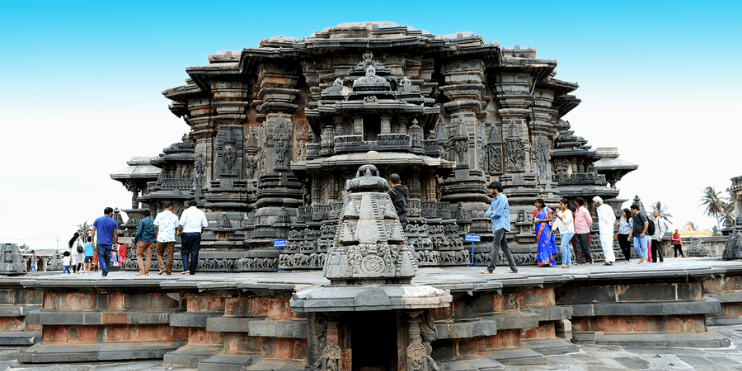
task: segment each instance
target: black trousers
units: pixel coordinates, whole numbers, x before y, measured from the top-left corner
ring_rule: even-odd
[[[584,254],[586,259],[586,263],[593,263],[590,245],[590,233],[584,233],[582,234],[575,234],[576,244],[577,250]],[[580,255],[582,254],[577,254]]]
[[[664,262],[663,251],[662,241],[661,241],[653,239],[651,240],[652,254],[652,262],[657,262],[658,256],[659,258],[660,262]]]
[[[487,269],[490,273],[494,271],[497,261],[499,254],[501,248],[507,260],[511,270],[517,273],[517,267],[507,244],[506,232],[504,228],[502,228],[497,230],[494,234],[493,246],[491,256],[490,262]]]
[[[679,252],[680,256],[684,257],[684,255],[681,244],[675,244],[673,245],[674,253],[674,257],[675,257],[679,256],[678,255]]]
[[[630,261],[632,242],[631,242],[627,240],[629,236],[628,234],[618,234],[618,239],[619,245],[623,255],[624,255],[626,261]]]
[[[188,271],[190,275],[195,275],[198,262],[198,255],[200,247],[201,233],[197,232],[193,232],[191,233],[182,233],[181,237],[182,249],[181,254],[183,262],[184,271]]]

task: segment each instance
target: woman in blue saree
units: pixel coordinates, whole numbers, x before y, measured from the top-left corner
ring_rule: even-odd
[[[551,234],[551,228],[550,223],[553,219],[553,213],[551,209],[545,206],[543,199],[537,199],[535,202],[536,209],[534,220],[536,230],[537,242],[537,260],[538,266],[550,266],[557,265],[554,258],[558,253],[554,234]]]

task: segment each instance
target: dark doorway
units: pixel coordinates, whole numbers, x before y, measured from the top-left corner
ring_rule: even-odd
[[[352,356],[352,371],[384,371],[397,369],[397,317],[394,311],[380,311],[378,312],[356,312],[351,317],[351,329],[350,333]]]
[[[377,141],[377,135],[381,132],[380,123],[380,116],[376,115],[370,115],[364,117],[363,125],[364,141]]]

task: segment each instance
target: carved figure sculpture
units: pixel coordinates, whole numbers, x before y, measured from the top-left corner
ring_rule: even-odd
[[[548,180],[547,165],[549,157],[549,140],[543,136],[539,136],[537,145],[536,150],[536,161],[539,179],[543,181]]]
[[[274,145],[275,157],[274,165],[277,167],[284,167],[288,165],[288,157],[287,159],[289,136],[288,129],[284,121],[280,121],[275,129]]]
[[[223,174],[234,174],[234,167],[236,158],[235,151],[234,147],[230,145],[225,147],[224,152],[224,169]]]
[[[468,139],[459,139],[455,141],[454,147],[457,157],[456,159],[458,168],[468,168],[468,163],[466,159],[468,152]]]
[[[206,162],[205,155],[202,153],[196,157],[194,164],[194,182],[197,187],[203,186],[205,182]]]

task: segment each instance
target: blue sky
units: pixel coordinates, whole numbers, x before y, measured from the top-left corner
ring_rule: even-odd
[[[261,39],[280,35],[300,38],[343,22],[390,21],[419,28],[437,35],[469,31],[506,46],[537,47],[539,57],[558,60],[558,78],[581,84],[576,93],[584,102],[567,116],[577,134],[586,137],[594,147],[617,146],[625,160],[640,164],[640,169],[619,182],[623,199],[638,193],[646,203],[661,200],[670,207],[676,226],[690,220],[709,228],[714,221],[703,216],[697,202],[706,184],[723,190],[731,184],[729,178],[742,174],[737,155],[741,120],[734,108],[740,104],[742,80],[735,66],[742,56],[742,38],[739,26],[742,15],[741,2],[598,2],[592,1],[458,2],[327,2],[206,2],[170,1],[86,2],[0,1],[0,106],[4,133],[0,151],[4,163],[0,170],[0,240],[29,243],[37,248],[56,246],[56,236],[67,240],[78,223],[98,217],[105,206],[129,208],[130,195],[107,175],[125,166],[125,161],[136,155],[155,155],[188,130],[185,124],[169,112],[161,91],[184,83],[186,66],[207,64],[207,56],[217,51],[256,47]],[[40,213],[50,220],[41,228],[33,221]]]

